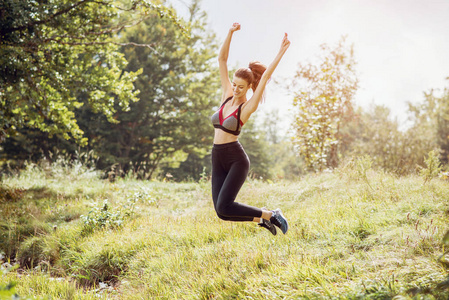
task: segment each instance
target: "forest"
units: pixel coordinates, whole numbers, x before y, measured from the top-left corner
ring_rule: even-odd
[[[72,160],[83,153],[89,153],[96,168],[104,173],[105,177],[122,177],[130,174],[140,179],[163,179],[167,173],[176,181],[198,180],[203,173],[210,174],[209,157],[213,131],[208,118],[218,106],[221,94],[217,66],[218,40],[207,26],[207,15],[201,11],[198,1],[189,6],[190,20],[176,18],[176,12],[162,5],[136,1],[129,7],[119,7],[80,2],[48,3],[49,10],[31,1],[5,1],[6,13],[2,18],[1,122],[0,167],[6,173],[23,167],[25,162],[53,161],[60,155]],[[257,116],[268,121],[248,123],[241,139],[251,159],[253,177],[273,180],[279,178],[294,179],[308,172],[331,170],[357,156],[370,155],[375,166],[399,175],[415,173],[424,165],[424,159],[433,150],[444,167],[448,162],[449,110],[448,89],[423,91],[422,102],[408,106],[408,123],[405,129],[391,115],[389,108],[374,104],[368,109],[359,107],[353,99],[358,87],[356,54],[343,36],[336,45],[322,44],[316,63],[300,63],[295,76],[278,87],[292,96],[294,114],[288,134],[278,134],[275,122],[268,122],[279,115]]]
[[[348,38],[342,36],[335,45],[324,41],[314,62],[299,62],[294,77],[269,83],[285,91],[293,101],[293,116],[287,133],[279,131],[275,120],[283,117],[276,112],[257,116],[246,124],[239,139],[252,161],[248,181],[242,191],[242,197],[254,205],[286,205],[291,214],[292,232],[274,248],[275,241],[259,242],[264,234],[243,224],[230,225],[215,219],[210,198],[212,127],[210,117],[219,107],[221,93],[217,58],[220,42],[198,0],[188,3],[189,17],[181,18],[173,7],[164,1],[22,0],[0,0],[0,264],[0,299],[154,299],[317,299],[445,299],[448,295],[446,247],[449,243],[447,233],[449,162],[449,87],[422,91],[422,101],[408,104],[406,125],[399,123],[388,107],[374,104],[367,108],[356,104],[355,96],[360,86],[356,53]]]

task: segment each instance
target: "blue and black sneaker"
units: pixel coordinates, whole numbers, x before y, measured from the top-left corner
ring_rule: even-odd
[[[278,234],[277,233],[276,227],[269,221],[264,219],[262,219],[262,223],[258,223],[258,225],[267,229],[274,235]]]
[[[272,211],[272,215],[270,219],[270,222],[280,228],[285,235],[288,230],[288,223],[286,219],[283,215],[281,210],[279,209],[275,209],[277,210]]]

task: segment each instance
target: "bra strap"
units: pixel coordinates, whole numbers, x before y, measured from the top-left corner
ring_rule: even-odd
[[[232,96],[228,98],[227,98],[220,107],[220,109],[231,99],[232,99],[233,96]]]
[[[244,103],[243,103],[241,104],[240,104],[238,109],[237,116],[237,127],[236,132],[238,132],[240,128],[240,122],[241,108]]]

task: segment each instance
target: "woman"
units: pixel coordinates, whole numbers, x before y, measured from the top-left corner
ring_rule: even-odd
[[[271,76],[290,44],[286,33],[283,39],[279,52],[268,68],[258,62],[251,62],[248,68],[242,68],[236,71],[231,82],[228,76],[227,62],[231,40],[234,32],[240,30],[240,23],[233,23],[219,53],[219,67],[223,94],[220,109],[210,118],[215,128],[214,143],[212,151],[212,193],[215,210],[219,218],[230,221],[251,221],[258,222],[260,226],[267,228],[272,234],[276,235],[275,224],[285,234],[288,229],[288,223],[280,209],[271,211],[235,202],[236,197],[247,176],[249,169],[249,160],[242,146],[238,141],[238,137],[241,128],[248,120],[252,113],[256,111],[262,99],[266,85]],[[253,94],[249,100],[246,96],[249,89],[253,89]]]

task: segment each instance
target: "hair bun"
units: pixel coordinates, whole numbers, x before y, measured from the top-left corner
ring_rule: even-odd
[[[258,61],[253,61],[249,63],[249,68],[252,72],[254,77],[253,86],[253,90],[255,90],[256,89],[262,75],[265,71],[267,68],[266,66]]]
[[[248,68],[241,68],[236,71],[234,75],[247,81],[247,83],[252,85],[253,92],[254,91],[255,91],[257,87],[262,75],[265,71],[266,70],[266,66],[261,63],[257,61],[252,61],[254,62],[250,62]]]

